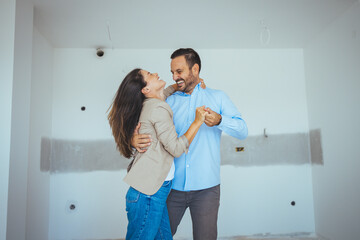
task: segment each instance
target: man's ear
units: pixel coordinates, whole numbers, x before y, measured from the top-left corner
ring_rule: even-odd
[[[150,89],[147,87],[143,87],[145,88],[142,88],[141,92],[145,95],[150,92]]]
[[[193,75],[198,76],[199,74],[199,65],[195,63],[192,68],[192,71]]]

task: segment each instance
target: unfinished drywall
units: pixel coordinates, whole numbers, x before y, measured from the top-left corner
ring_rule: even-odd
[[[320,130],[310,131],[311,155],[309,153],[309,137],[307,133],[250,136],[244,140],[239,140],[227,135],[222,135],[221,146],[221,165],[246,166],[290,165],[309,164],[323,164],[321,145]],[[41,145],[41,171],[54,173],[98,171],[105,170],[111,171],[125,169],[130,161],[121,155],[116,148],[115,142],[111,139],[105,140],[67,140],[43,138]]]
[[[223,165],[246,166],[256,166],[279,165],[289,165],[310,164],[309,155],[308,133],[298,133],[296,134],[285,134],[269,135],[251,136],[244,140],[240,140],[227,136],[222,136],[221,149],[221,157]],[[235,151],[237,147],[244,147],[244,150],[239,152]]]
[[[41,171],[49,171],[53,173],[64,172],[84,172],[106,170],[114,171],[115,170],[126,169],[130,160],[127,159],[121,156],[117,150],[113,140],[95,140],[91,141],[83,140],[60,140],[44,138],[42,139],[41,156]]]
[[[313,129],[315,130],[310,130],[309,134],[310,140],[310,152],[311,162],[314,164],[323,165],[324,163],[323,157],[323,153],[321,139],[321,130],[319,129]]]

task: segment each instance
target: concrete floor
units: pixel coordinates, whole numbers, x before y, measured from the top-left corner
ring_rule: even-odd
[[[282,234],[278,235],[268,234],[258,234],[250,236],[243,236],[225,237],[221,237],[217,239],[220,240],[320,240],[312,233],[292,233],[290,234]],[[176,236],[175,235],[174,240],[191,240],[191,237],[190,239],[180,238],[176,238]]]
[[[312,233],[293,233],[289,234],[282,234],[278,235],[270,234],[258,234],[250,236],[244,236],[224,237],[219,237],[218,240],[321,240]],[[192,240],[192,238],[180,238],[175,236],[173,240]],[[125,240],[123,239],[111,239],[114,240]],[[105,239],[108,240],[112,240],[110,239]]]
[[[295,237],[283,236],[275,237],[277,236],[269,237],[250,237],[246,236],[248,237],[238,237],[222,238],[218,238],[218,240],[319,240],[319,238],[315,237]]]
[[[278,237],[272,238],[274,237],[266,238],[262,238],[244,237],[234,237],[232,238],[218,238],[218,240],[319,240],[318,238],[314,237],[308,237],[304,238],[292,237]]]
[[[218,238],[218,240],[320,240],[319,238],[315,237],[292,237],[286,236],[274,237],[276,236],[270,237],[256,237],[242,236],[238,236],[236,237],[230,237],[222,238]],[[192,240],[192,238],[174,238],[174,240]],[[124,239],[111,239],[114,240],[126,240]],[[105,239],[108,240],[112,240],[110,239]]]

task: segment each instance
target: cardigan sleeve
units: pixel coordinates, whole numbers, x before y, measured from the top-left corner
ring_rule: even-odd
[[[170,87],[169,85],[166,89],[165,88],[163,92],[164,94],[165,100],[171,95],[175,92],[175,90],[172,86],[171,84]]]
[[[151,115],[152,122],[154,126],[156,133],[158,139],[163,146],[172,156],[176,157],[180,157],[184,152],[186,153],[188,152],[189,144],[188,139],[183,135],[179,138],[176,132],[172,117],[172,112],[169,105],[164,102],[158,105],[153,111]]]

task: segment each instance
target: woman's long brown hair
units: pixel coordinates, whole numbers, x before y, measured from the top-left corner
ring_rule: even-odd
[[[118,90],[110,107],[110,111],[108,115],[108,118],[117,147],[121,154],[127,158],[130,158],[133,154],[133,150],[131,144],[131,140],[134,131],[138,123],[143,104],[145,97],[141,91],[146,85],[146,83],[141,73],[141,69],[137,68],[128,73],[120,85]]]

